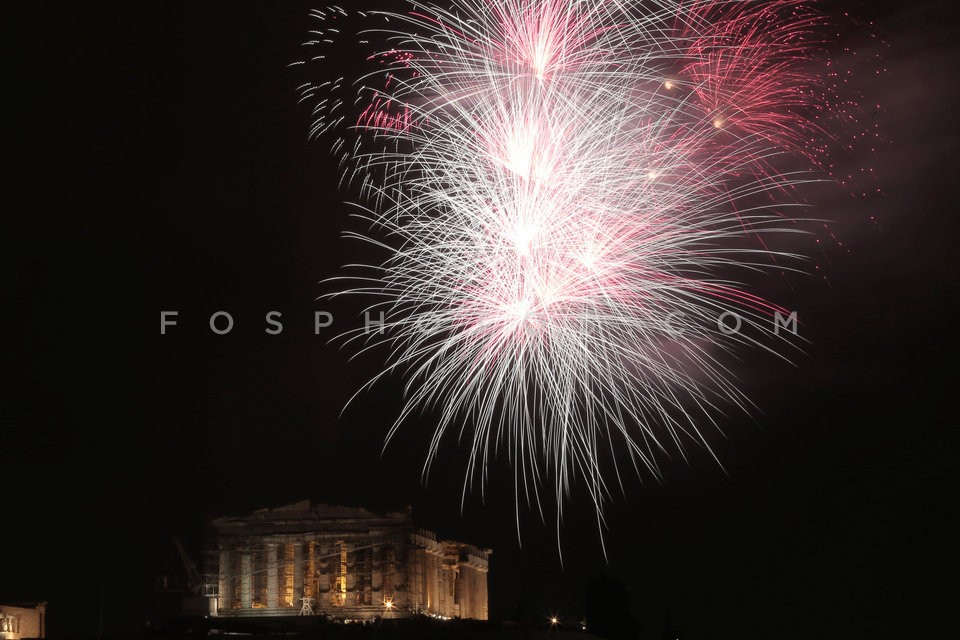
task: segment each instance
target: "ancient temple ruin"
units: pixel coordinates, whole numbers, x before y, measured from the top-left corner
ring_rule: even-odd
[[[19,640],[23,638],[46,638],[46,602],[12,605],[0,604],[0,640]]]
[[[434,533],[415,527],[410,510],[382,515],[360,508],[333,506],[303,502],[273,509],[263,509],[246,516],[220,518],[212,522],[213,534],[208,555],[206,594],[210,599],[212,616],[268,616],[319,615],[346,620],[367,620],[420,614],[442,618],[488,619],[487,573],[490,550],[455,541],[438,540]]]

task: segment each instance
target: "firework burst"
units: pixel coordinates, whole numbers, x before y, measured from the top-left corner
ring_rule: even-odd
[[[785,310],[744,290],[729,275],[739,269],[762,269],[797,256],[771,250],[767,237],[797,231],[793,192],[816,175],[786,169],[797,156],[815,169],[830,139],[819,114],[830,108],[829,93],[809,63],[820,54],[824,18],[803,0],[705,1],[460,0],[452,8],[411,0],[406,13],[351,13],[336,7],[314,12],[321,24],[309,46],[323,47],[340,41],[351,18],[363,24],[356,35],[371,71],[357,79],[302,84],[302,99],[315,104],[312,135],[331,134],[345,169],[344,183],[358,185],[368,231],[353,235],[386,251],[384,262],[338,280],[344,293],[378,297],[370,311],[385,318],[385,334],[351,334],[348,344],[389,346],[389,370],[406,374],[406,404],[389,435],[416,411],[431,410],[437,422],[425,470],[451,430],[470,446],[464,491],[487,472],[492,456],[505,451],[514,467],[518,501],[536,502],[545,486],[561,497],[581,480],[597,508],[598,520],[624,463],[659,476],[658,458],[694,444],[710,448],[703,429],[724,405],[749,410],[749,402],[724,365],[724,351],[750,344],[778,353],[782,344],[747,336],[771,333],[772,318]],[[739,331],[719,330],[718,318],[739,322]]]

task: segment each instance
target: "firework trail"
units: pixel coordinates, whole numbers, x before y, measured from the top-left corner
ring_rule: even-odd
[[[751,405],[723,364],[724,352],[748,345],[779,353],[786,343],[747,336],[771,334],[772,318],[787,311],[746,291],[729,276],[737,270],[765,269],[798,256],[770,250],[770,237],[798,231],[798,188],[814,179],[832,139],[823,117],[832,107],[829,85],[810,63],[821,55],[825,19],[806,1],[461,0],[451,7],[411,0],[403,13],[350,12],[335,6],[320,11],[311,51],[337,44],[352,27],[370,71],[357,79],[302,84],[301,99],[314,104],[312,136],[330,135],[343,162],[345,188],[355,184],[369,231],[351,235],[386,252],[383,262],[340,280],[342,293],[377,297],[370,310],[386,319],[384,335],[356,332],[347,341],[364,349],[383,344],[389,348],[387,371],[406,374],[406,404],[389,435],[416,411],[430,410],[437,420],[425,472],[450,431],[469,446],[464,492],[478,479],[482,489],[492,457],[505,451],[515,471],[517,503],[540,504],[540,491],[549,486],[561,500],[578,483],[587,489],[602,525],[602,506],[619,482],[622,464],[658,475],[658,458],[694,444],[710,448],[702,425],[716,426],[713,417],[730,404],[747,411]],[[718,318],[730,320],[740,331],[719,330]]]

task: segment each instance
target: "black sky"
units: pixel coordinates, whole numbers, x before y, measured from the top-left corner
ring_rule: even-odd
[[[724,471],[701,452],[665,465],[665,483],[627,479],[626,494],[608,508],[605,563],[589,508],[574,498],[563,527],[564,566],[558,561],[555,525],[521,509],[522,549],[517,540],[512,490],[504,467],[496,470],[484,504],[475,494],[460,506],[462,452],[450,441],[426,488],[419,478],[430,418],[413,423],[381,457],[381,441],[402,400],[399,378],[375,386],[341,416],[345,401],[376,371],[377,356],[352,362],[330,339],[337,331],[312,336],[313,310],[330,310],[347,329],[359,307],[314,300],[357,248],[338,236],[349,224],[326,145],[305,139],[310,113],[294,99],[301,78],[289,67],[308,28],[310,3],[152,3],[92,6],[41,4],[9,21],[16,33],[8,98],[27,113],[7,122],[14,140],[6,244],[12,257],[2,342],[5,382],[0,390],[0,464],[4,474],[0,600],[49,600],[51,634],[95,634],[98,626],[98,576],[103,573],[107,632],[138,625],[154,575],[170,568],[169,534],[176,533],[199,558],[203,523],[210,518],[303,499],[389,508],[412,504],[419,524],[493,549],[491,613],[501,619],[527,611],[581,615],[586,584],[605,573],[624,583],[646,638],[658,638],[666,616],[690,638],[946,638],[946,612],[956,597],[952,514],[957,505],[955,336],[957,280],[957,24],[945,3],[908,7],[890,3],[854,8],[878,19],[890,72],[862,82],[891,141],[874,161],[885,196],[864,201],[836,195],[821,196],[821,216],[837,219],[839,240],[816,255],[820,275],[758,282],[758,290],[799,311],[808,345],[793,367],[761,354],[746,354],[736,370],[759,410],[751,420],[732,413],[711,439]],[[230,336],[214,336],[206,325],[211,312],[229,310],[237,324]],[[159,311],[179,310],[179,327],[159,337]],[[264,314],[282,311],[285,333],[268,337]]]

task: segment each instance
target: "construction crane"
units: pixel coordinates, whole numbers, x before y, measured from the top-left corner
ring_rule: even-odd
[[[187,577],[187,589],[192,593],[199,595],[203,592],[204,585],[202,578],[195,564],[189,556],[179,539],[176,535],[171,535],[171,540],[179,555]]]

